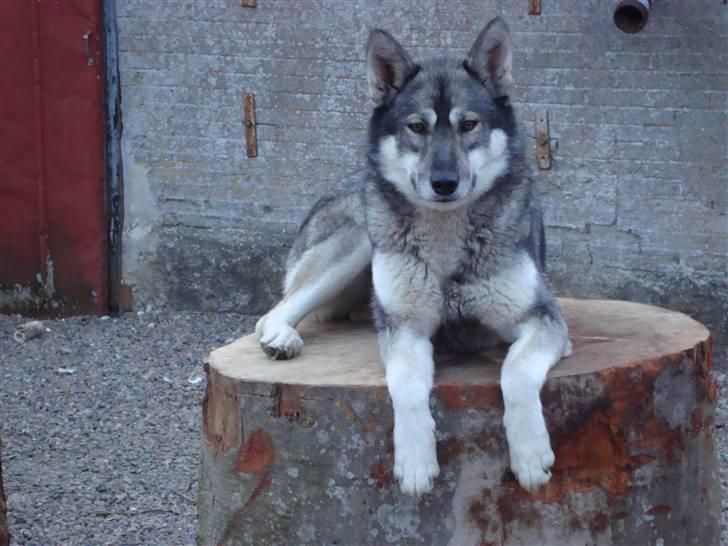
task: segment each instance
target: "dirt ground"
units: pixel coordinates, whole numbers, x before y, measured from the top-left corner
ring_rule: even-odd
[[[210,350],[253,329],[254,317],[230,314],[166,313],[129,313],[119,318],[85,317],[46,321],[48,331],[41,337],[22,345],[11,340],[15,327],[25,321],[22,317],[0,315],[0,436],[3,442],[3,469],[14,545],[194,545],[196,521],[195,505],[201,405],[205,384],[200,361]],[[723,500],[722,543],[728,544],[728,429],[725,425],[728,414],[728,367],[725,356],[717,356],[715,364],[719,395],[717,442],[720,459]]]

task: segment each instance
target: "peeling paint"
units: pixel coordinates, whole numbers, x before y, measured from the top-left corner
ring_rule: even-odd
[[[159,205],[150,185],[150,168],[137,160],[131,151],[132,147],[125,136],[122,140],[122,156],[124,175],[124,223],[122,237],[122,283],[135,289],[135,301],[153,301],[158,304],[164,303],[159,299],[166,291],[157,286],[154,275],[149,266],[155,260],[159,241],[158,227],[161,222]]]
[[[56,291],[55,289],[54,263],[49,252],[46,256],[46,268],[47,274],[45,280],[41,278],[40,273],[38,276],[38,280],[45,292],[49,300],[53,300]]]
[[[49,252],[46,256],[46,277],[40,271],[35,274],[37,284],[32,287],[16,284],[9,288],[0,287],[0,309],[4,308],[18,312],[34,312],[55,309],[61,306],[63,302],[56,298],[55,273],[55,264]]]

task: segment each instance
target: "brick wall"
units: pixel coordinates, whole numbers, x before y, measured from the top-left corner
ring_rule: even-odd
[[[537,172],[545,190],[549,265],[553,281],[561,295],[622,298],[650,302],[689,312],[707,323],[722,338],[727,337],[728,187],[725,171],[728,92],[727,7],[721,0],[658,0],[646,28],[636,36],[622,33],[612,24],[612,0],[543,0],[542,16],[528,16],[525,1],[319,1],[259,0],[257,9],[242,8],[240,0],[157,1],[125,0],[117,5],[122,89],[125,194],[124,281],[133,287],[136,304],[263,313],[278,292],[285,250],[307,210],[319,195],[357,176],[363,164],[363,144],[369,107],[363,61],[368,27],[388,28],[417,58],[448,51],[464,55],[480,29],[493,15],[502,14],[512,27],[515,49],[516,103],[531,156],[535,158],[534,113],[538,107],[549,110],[553,169]],[[242,120],[242,91],[256,93],[259,157],[247,159]]]

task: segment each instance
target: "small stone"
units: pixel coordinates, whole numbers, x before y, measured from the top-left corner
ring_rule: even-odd
[[[193,385],[197,385],[202,382],[205,378],[205,377],[204,373],[198,370],[193,372],[189,375],[187,379],[187,383]]]

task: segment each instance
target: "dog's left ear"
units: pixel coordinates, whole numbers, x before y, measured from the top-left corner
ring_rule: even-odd
[[[480,33],[466,58],[465,65],[466,69],[474,75],[487,87],[494,98],[506,97],[510,95],[512,82],[511,68],[512,64],[512,49],[510,36],[507,24],[498,16],[489,22]]]

